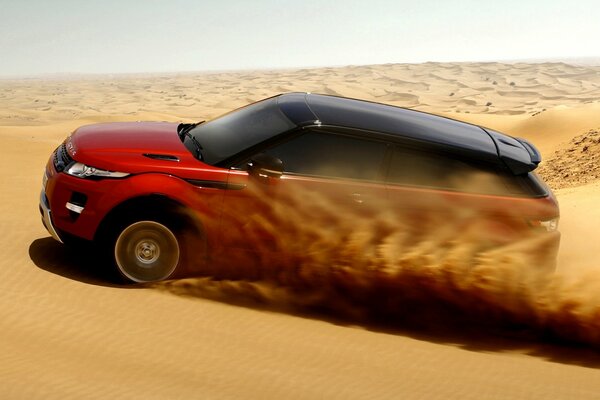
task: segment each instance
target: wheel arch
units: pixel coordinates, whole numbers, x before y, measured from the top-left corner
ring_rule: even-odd
[[[164,194],[155,193],[153,194],[146,194],[126,199],[112,208],[104,217],[100,223],[94,237],[94,241],[100,241],[107,236],[109,232],[123,221],[135,219],[137,217],[155,216],[162,219],[166,217],[172,218],[172,222],[178,224],[182,224],[181,227],[193,229],[197,233],[203,232],[204,228],[201,220],[192,211],[190,207],[175,199]]]

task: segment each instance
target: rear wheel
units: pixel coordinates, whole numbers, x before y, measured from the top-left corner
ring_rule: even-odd
[[[132,223],[124,227],[117,235],[114,245],[114,255],[115,263],[122,275],[132,281],[141,283],[159,281],[166,279],[173,275],[182,257],[182,243],[174,231],[164,224],[151,220],[140,220]]]

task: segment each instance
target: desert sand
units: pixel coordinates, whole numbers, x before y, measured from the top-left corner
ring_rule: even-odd
[[[55,398],[224,398],[298,398],[531,399],[598,398],[600,394],[600,345],[597,317],[600,313],[600,276],[597,249],[600,237],[600,67],[562,64],[426,63],[289,70],[147,75],[77,76],[0,80],[0,224],[2,257],[0,265],[0,399]],[[73,254],[52,240],[39,221],[38,203],[44,166],[53,149],[76,127],[93,122],[149,120],[194,121],[206,119],[267,96],[290,91],[305,91],[354,97],[397,105],[469,121],[532,140],[543,152],[544,161],[539,171],[555,191],[560,203],[562,241],[557,271],[574,278],[558,288],[558,303],[570,316],[558,330],[567,333],[585,329],[587,341],[577,346],[546,341],[537,334],[515,335],[504,332],[481,332],[475,327],[424,330],[366,324],[347,316],[327,316],[236,298],[236,290],[219,284],[208,292],[188,290],[182,283],[150,287],[121,286],[105,281],[101,271],[91,270],[85,256]]]

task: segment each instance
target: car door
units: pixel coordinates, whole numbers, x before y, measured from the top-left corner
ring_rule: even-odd
[[[398,225],[397,229],[407,232],[407,237],[418,238],[431,227],[427,225],[444,222],[443,215],[451,211],[448,206],[450,198],[446,197],[452,192],[446,192],[442,189],[447,187],[446,178],[452,175],[452,165],[447,164],[443,156],[411,145],[396,144],[391,152],[386,178],[389,194],[389,201]]]
[[[280,143],[256,151],[283,161],[283,174],[278,178],[254,174],[244,170],[245,162],[230,171],[228,183],[231,189],[225,192],[221,233],[222,255],[219,264],[235,265],[239,268],[248,268],[257,273],[262,268],[315,252],[324,251],[328,243],[334,245],[351,235],[361,221],[373,215],[386,197],[386,187],[382,181],[384,160],[388,147],[386,142],[355,135],[341,134],[335,131],[315,128],[303,130]],[[252,156],[247,161],[252,162]]]
[[[403,229],[407,232],[407,236],[415,240],[422,238],[429,240],[436,239],[435,235],[445,235],[442,239],[453,239],[470,231],[482,242],[496,240],[498,236],[515,235],[511,215],[520,202],[508,197],[505,182],[497,172],[497,166],[476,161],[438,150],[401,145],[396,145],[391,153],[386,179],[388,187],[390,203]]]

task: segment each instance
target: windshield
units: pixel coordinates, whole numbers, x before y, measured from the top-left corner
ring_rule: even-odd
[[[197,126],[189,132],[202,147],[202,161],[208,164],[214,165],[272,137],[295,127],[293,123],[286,118],[277,105],[277,98],[270,98],[233,111]]]

